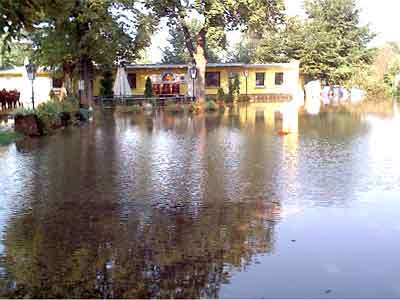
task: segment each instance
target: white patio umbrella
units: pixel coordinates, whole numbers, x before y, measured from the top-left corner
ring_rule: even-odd
[[[132,93],[131,88],[128,81],[126,72],[125,72],[124,68],[120,67],[119,67],[117,71],[116,77],[113,88],[114,96],[119,97],[127,97],[132,96]]]

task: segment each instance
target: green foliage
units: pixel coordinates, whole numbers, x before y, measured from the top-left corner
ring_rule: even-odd
[[[367,46],[373,37],[368,26],[360,26],[359,15],[359,10],[357,9],[355,0],[309,0],[305,2],[305,7],[309,20],[306,25],[305,43],[301,58],[302,72],[312,78],[317,78],[326,80],[328,82],[337,84],[349,79],[352,75],[354,68],[358,66],[372,62],[372,53]]]
[[[149,98],[153,97],[153,93],[152,82],[150,77],[148,77],[146,78],[145,87],[144,96],[147,98]]]
[[[216,99],[218,101],[224,101],[225,99],[225,93],[222,87],[220,87],[219,89],[218,87]]]
[[[232,91],[229,93],[233,95],[233,97],[237,99],[239,97],[240,93],[240,82],[238,74],[235,74],[232,80],[233,80],[231,87]]]
[[[12,131],[1,131],[0,134],[0,146],[5,146],[14,142],[19,139],[23,138],[23,135],[19,133]]]
[[[91,83],[94,73],[94,62],[99,65],[111,65],[118,61],[133,61],[139,58],[142,50],[149,45],[151,35],[156,27],[158,20],[155,16],[142,9],[132,0],[98,1],[79,1],[49,0],[41,15],[40,23],[30,35],[34,49],[34,60],[40,64],[60,71],[64,77],[78,77],[85,82],[84,98],[91,99],[92,95],[92,87]]]
[[[205,104],[205,111],[210,112],[217,111],[219,107],[218,106],[216,102],[211,100],[212,101],[207,101]]]
[[[12,68],[15,66],[22,66],[24,63],[24,59],[31,56],[31,52],[30,45],[22,42],[15,41],[7,46],[8,51],[0,51],[0,69]],[[0,39],[0,49],[6,46],[4,39]]]
[[[48,134],[52,129],[58,126],[60,126],[61,122],[60,114],[63,112],[63,108],[61,102],[53,101],[47,101],[49,102],[42,103],[38,106],[36,110],[36,114],[39,120],[39,123],[44,134]]]
[[[0,10],[1,14],[0,23],[0,37],[2,37],[4,43],[3,43],[1,51],[10,51],[12,43],[21,38],[29,31],[31,31],[35,22],[40,19],[44,7],[52,1],[50,0],[2,0],[0,3]]]
[[[252,55],[248,60],[258,63],[281,62],[288,62],[293,59],[301,60],[301,72],[311,79],[320,79],[333,84],[341,84],[348,80],[352,77],[355,68],[371,63],[373,58],[373,51],[367,47],[374,35],[370,31],[368,26],[360,26],[359,11],[356,5],[356,0],[306,0],[305,5],[307,19],[303,22],[296,18],[288,18],[284,26],[266,31],[263,38],[256,42],[256,52],[252,48],[252,43],[246,51]],[[247,44],[251,41],[246,36]]]
[[[169,33],[169,40],[168,38],[169,45],[162,50],[163,55],[162,60],[163,63],[174,64],[178,64],[191,63],[192,59],[188,50],[185,43],[185,37],[182,28],[179,24],[175,24],[170,26]],[[218,53],[222,50],[220,47],[216,47],[216,45],[211,45],[207,44],[206,47],[207,58],[208,62],[220,62],[221,60]],[[186,23],[188,28],[192,36],[196,36],[200,30],[202,25],[197,19],[192,19]]]
[[[19,107],[14,110],[13,110],[12,114],[14,117],[19,116],[26,116],[31,115],[35,113],[34,110],[33,110],[29,108]]]
[[[100,82],[101,85],[100,90],[100,95],[103,97],[112,97],[113,95],[113,78],[112,69],[110,65],[106,65],[103,67],[103,71],[102,75],[103,77]]]

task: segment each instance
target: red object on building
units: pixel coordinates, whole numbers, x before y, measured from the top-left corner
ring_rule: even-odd
[[[171,85],[169,84],[163,84],[162,90],[162,94],[165,95],[170,95],[172,94],[171,91],[172,93],[171,89]]]
[[[180,89],[180,88],[179,84],[175,83],[172,85],[172,94],[177,95],[179,95]]]
[[[153,92],[155,95],[159,95],[160,93],[160,84],[153,84]]]

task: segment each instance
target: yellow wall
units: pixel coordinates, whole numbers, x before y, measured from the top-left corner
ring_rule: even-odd
[[[248,87],[248,95],[277,94],[293,94],[299,86],[299,65],[297,61],[289,64],[285,64],[281,67],[277,67],[249,68]],[[178,68],[166,69],[128,69],[127,73],[136,74],[136,88],[131,90],[134,95],[144,95],[145,83],[147,77],[153,75],[160,75],[166,71],[183,75],[187,73],[187,68]],[[241,94],[245,94],[246,90],[246,86],[243,67],[232,67],[227,66],[223,67],[208,67],[206,71],[209,72],[220,72],[220,85],[227,94],[228,90],[228,80],[231,72],[235,72],[239,74],[241,83],[240,90]],[[265,72],[265,88],[256,87],[255,80],[256,72]],[[275,84],[275,72],[284,72],[284,81],[283,85],[277,86]],[[99,95],[101,75],[94,80],[94,95]],[[206,88],[206,94],[213,95],[217,94],[218,88]],[[188,87],[184,84],[180,84],[180,95],[186,95]]]
[[[249,75],[247,81],[247,86],[248,94],[252,95],[261,94],[290,94],[295,92],[300,83],[299,80],[299,73],[298,68],[292,67],[294,68],[257,68],[249,69]],[[244,68],[225,68],[219,67],[217,68],[207,68],[207,72],[220,72],[220,84],[226,94],[228,91],[228,81],[230,73],[234,72],[239,74],[240,86],[240,93],[245,95],[246,89],[246,80],[244,76]],[[265,84],[264,88],[256,87],[256,73],[265,73]],[[275,85],[275,72],[284,72],[284,83],[281,85]],[[218,88],[206,88],[206,94],[213,95],[217,93]]]

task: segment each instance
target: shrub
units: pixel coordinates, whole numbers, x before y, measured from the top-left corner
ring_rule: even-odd
[[[214,101],[207,101],[205,105],[205,111],[209,112],[216,111],[218,110],[218,106],[216,102]]]
[[[36,114],[39,119],[39,123],[42,130],[44,134],[48,133],[53,129],[57,127],[61,126],[61,120],[60,115],[63,111],[63,110],[61,102],[55,101],[47,101],[49,102],[42,103],[37,107]]]
[[[19,116],[25,116],[35,114],[35,113],[32,109],[20,107],[16,109],[12,112],[12,114],[14,117]]]
[[[0,146],[4,146],[10,144],[15,141],[19,139],[23,138],[23,135],[19,133],[12,131],[2,131],[4,132],[0,132]]]
[[[224,101],[225,97],[225,93],[223,89],[223,88],[220,87],[217,92],[217,95],[216,100],[219,101]]]
[[[153,93],[152,84],[150,77],[147,77],[146,81],[145,86],[144,96],[147,98],[149,98],[153,97]]]

